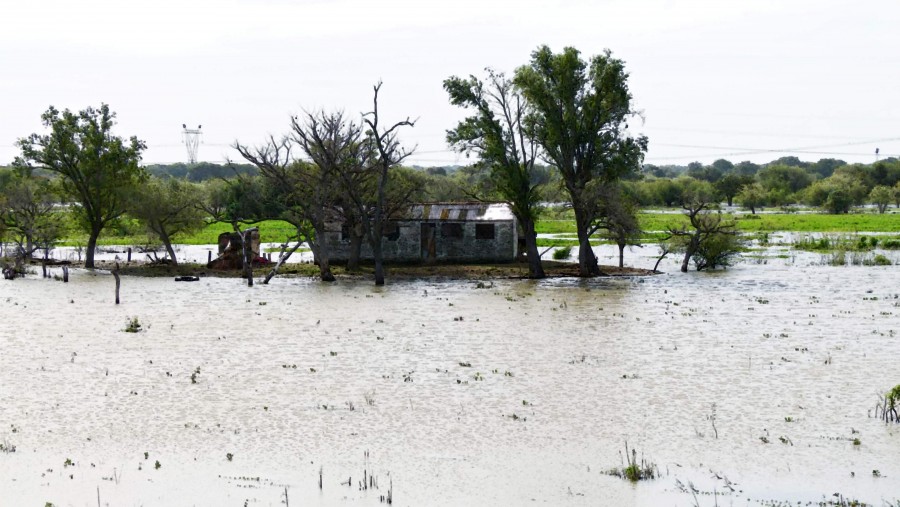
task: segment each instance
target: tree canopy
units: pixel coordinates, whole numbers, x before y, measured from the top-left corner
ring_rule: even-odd
[[[575,216],[579,243],[579,272],[582,276],[599,275],[599,267],[589,241],[591,230],[603,210],[598,202],[600,186],[639,169],[647,148],[647,137],[630,135],[628,121],[638,114],[631,105],[632,97],[627,84],[628,77],[622,60],[614,58],[609,50],[585,62],[576,48],[568,47],[556,55],[545,45],[533,52],[530,63],[517,69],[514,81],[533,108],[527,122],[543,152],[543,156],[559,170],[568,193]]]
[[[105,226],[127,212],[128,191],[144,179],[145,172],[138,166],[145,144],[134,136],[127,140],[112,134],[115,116],[106,103],[97,108],[89,107],[77,113],[67,109],[60,111],[51,105],[41,117],[43,126],[51,131],[46,134],[33,134],[17,141],[22,153],[16,160],[14,164],[27,170],[38,168],[62,175],[62,187],[78,204],[76,210],[89,234],[85,262],[85,267],[94,268],[94,253],[98,237]]]

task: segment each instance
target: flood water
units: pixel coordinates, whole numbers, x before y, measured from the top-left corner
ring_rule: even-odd
[[[69,284],[33,276],[0,284],[0,444],[0,505],[82,506],[229,505],[269,506],[288,505],[378,505],[389,489],[395,505],[735,505],[851,499],[878,505],[900,499],[900,428],[869,416],[881,394],[900,382],[900,299],[896,266],[874,267],[743,263],[724,272],[679,274],[673,261],[663,266],[672,273],[642,278],[525,280],[471,281],[392,281],[380,289],[367,280],[323,284],[309,279],[281,278],[248,289],[239,279],[205,278],[195,283],[122,277],[122,305],[114,305],[112,275],[73,270]],[[625,443],[658,468],[660,478],[633,484],[604,472],[622,465]],[[142,332],[123,332],[132,316],[140,321]],[[368,490],[359,488],[364,475],[376,480]]]

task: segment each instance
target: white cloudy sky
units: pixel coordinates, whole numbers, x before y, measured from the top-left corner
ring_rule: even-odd
[[[406,143],[418,149],[413,162],[424,166],[466,162],[448,149],[443,136],[464,113],[449,105],[441,82],[450,75],[480,74],[486,65],[510,73],[541,43],[557,51],[572,45],[588,57],[607,48],[626,62],[635,105],[645,113],[645,123],[636,128],[651,139],[646,161],[653,164],[709,162],[719,158],[765,162],[786,154],[810,160],[828,157],[871,163],[877,147],[883,156],[900,156],[900,3],[895,0],[542,0],[369,1],[361,0],[158,0],[150,2],[45,0],[3,2],[0,34],[0,165],[16,156],[15,139],[41,130],[39,116],[49,105],[76,110],[106,101],[118,115],[117,134],[146,140],[145,163],[185,162],[181,123],[204,126],[199,159],[216,162],[238,157],[228,146],[236,140],[252,144],[287,131],[290,114],[320,108],[362,112],[371,108],[372,84],[383,79],[381,109],[386,119],[420,118],[414,129],[403,132]]]

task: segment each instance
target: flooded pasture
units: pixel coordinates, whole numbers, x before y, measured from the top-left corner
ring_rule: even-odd
[[[0,479],[0,505],[113,506],[194,505],[272,506],[289,505],[381,505],[389,493],[396,505],[743,505],[769,501],[816,502],[851,498],[877,505],[900,498],[900,429],[869,416],[880,394],[897,384],[900,320],[896,267],[834,267],[773,262],[766,265],[742,264],[723,272],[681,274],[668,262],[669,274],[643,278],[464,281],[391,281],[379,289],[366,280],[323,284],[313,280],[280,278],[248,289],[239,279],[205,278],[195,283],[122,277],[122,305],[114,306],[112,276],[74,270],[69,284],[33,276],[0,284]],[[660,478],[635,484],[605,473],[623,464],[625,442],[659,470]],[[124,332],[131,318],[138,318],[141,332]]]

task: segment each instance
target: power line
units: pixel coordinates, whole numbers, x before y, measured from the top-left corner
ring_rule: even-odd
[[[648,127],[647,130],[652,131],[660,131],[683,132],[712,134],[728,136],[774,137],[779,138],[789,137],[815,139],[836,139],[859,140],[868,139],[871,137],[854,137],[831,135],[821,135],[807,134],[767,132],[737,131],[728,131],[708,129],[695,129],[672,127]]]

